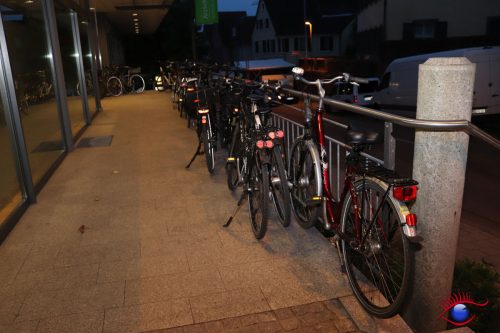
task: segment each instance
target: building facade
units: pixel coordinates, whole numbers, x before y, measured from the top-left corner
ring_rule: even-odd
[[[359,12],[357,16],[356,42],[357,48],[357,53],[360,57],[381,60],[404,56],[459,48],[490,45],[498,45],[500,41],[500,2],[487,0],[470,1],[466,0],[444,0],[440,1],[424,0],[420,1],[402,0],[367,0],[359,2]]]
[[[35,202],[37,194],[66,154],[74,148],[74,142],[88,125],[100,107],[98,92],[92,87],[98,87],[97,83],[95,17],[89,9],[88,0],[85,7],[80,6],[79,1],[58,1],[50,0],[32,1],[17,0],[0,3],[0,154],[0,243],[30,203]]]
[[[341,42],[346,37],[342,35],[344,30],[354,18],[352,11],[342,6],[336,6],[332,1],[316,1],[290,0],[286,1],[278,0],[259,0],[252,37],[252,50],[254,59],[279,58],[292,59],[290,58],[337,56],[341,55],[344,48]]]

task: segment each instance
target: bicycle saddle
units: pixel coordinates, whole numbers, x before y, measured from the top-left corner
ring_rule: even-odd
[[[352,130],[352,129],[347,131],[346,136],[347,141],[351,144],[372,144],[380,142],[380,136],[378,132]]]
[[[247,99],[253,103],[257,103],[263,100],[264,98],[264,96],[255,94],[251,94],[247,96]]]

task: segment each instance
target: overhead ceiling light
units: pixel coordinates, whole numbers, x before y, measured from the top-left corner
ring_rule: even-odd
[[[133,21],[136,22],[140,20],[138,18],[134,18]]]
[[[35,1],[31,0],[26,0],[25,3],[26,4],[31,4]]]
[[[132,16],[138,16],[138,13],[133,13]]]

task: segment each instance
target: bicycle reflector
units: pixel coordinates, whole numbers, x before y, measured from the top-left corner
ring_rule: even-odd
[[[418,187],[416,185],[412,185],[410,186],[394,187],[393,190],[393,197],[398,200],[406,202],[412,201],[416,199]]]
[[[209,113],[209,109],[198,109],[198,114],[207,114]]]
[[[236,108],[236,107],[232,110],[236,113],[240,112],[239,111],[239,108]]]
[[[258,140],[256,143],[257,148],[261,149],[264,148],[265,144],[263,140]]]
[[[271,139],[275,139],[276,137],[276,133],[272,131],[268,133],[268,137]]]
[[[284,136],[284,132],[282,130],[278,130],[276,133],[278,138],[282,139]]]
[[[196,90],[195,89],[194,87],[188,87],[187,90],[188,92],[192,92]]]
[[[415,214],[410,214],[406,215],[406,223],[408,226],[415,227],[417,224],[417,215]]]
[[[274,145],[273,141],[271,140],[266,140],[265,143],[266,148],[272,148]]]
[[[206,116],[202,116],[201,122],[202,124],[206,124],[207,122],[207,118],[206,120],[207,117]]]
[[[197,103],[201,102],[200,101],[200,99],[196,99],[192,102]]]

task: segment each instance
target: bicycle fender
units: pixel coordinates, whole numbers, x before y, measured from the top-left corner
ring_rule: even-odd
[[[305,143],[314,161],[314,167],[316,172],[315,173],[317,178],[316,181],[317,186],[316,190],[317,196],[322,197],[323,197],[323,183],[321,165],[321,161],[320,154],[316,145],[312,140],[305,140]]]
[[[407,215],[411,214],[410,210],[407,205],[404,201],[400,201],[394,198],[392,191],[390,191],[389,196],[390,199],[394,205],[396,210],[398,213],[398,218],[403,228],[404,235],[411,241],[412,240],[418,239],[416,226],[411,226],[407,225],[406,220]],[[367,177],[373,182],[377,183],[380,186],[387,192],[388,184],[382,181],[377,178],[371,177]]]

